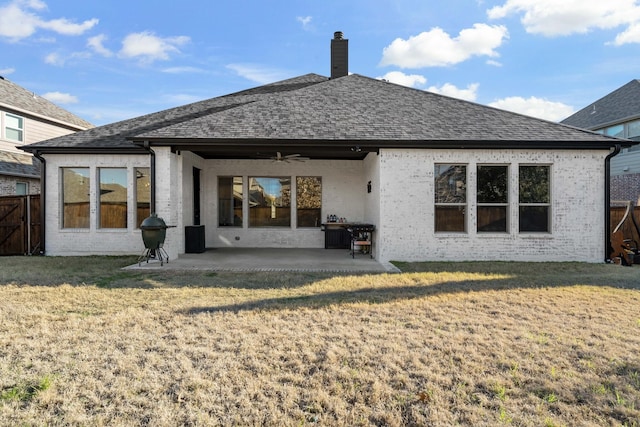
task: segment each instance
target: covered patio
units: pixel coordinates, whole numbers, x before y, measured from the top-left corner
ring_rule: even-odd
[[[393,273],[398,271],[392,264],[388,263],[383,264],[365,254],[356,254],[353,259],[348,250],[335,249],[283,248],[210,248],[202,253],[192,253],[182,254],[176,259],[169,259],[168,263],[161,264],[159,260],[151,259],[147,262],[137,263],[124,268],[132,270],[153,270],[157,269],[174,270],[197,270],[237,272],[300,272]]]

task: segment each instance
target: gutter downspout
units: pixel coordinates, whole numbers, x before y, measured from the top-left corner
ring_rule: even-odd
[[[46,229],[46,224],[45,220],[46,216],[46,162],[44,158],[37,149],[33,154],[41,163],[40,192],[40,232],[41,236],[40,241],[40,248],[39,255],[45,255]],[[31,224],[28,224],[29,228],[31,227]]]
[[[604,259],[605,263],[610,263],[611,243],[610,216],[611,218],[610,207],[610,160],[620,152],[621,148],[620,144],[616,144],[613,151],[605,157],[605,195],[604,199],[605,209],[604,208],[605,216],[605,255]]]
[[[155,170],[156,168],[155,153],[150,147],[149,141],[144,141],[144,148],[149,152],[150,156],[150,181],[151,185],[150,204],[150,214],[156,213],[156,177]]]

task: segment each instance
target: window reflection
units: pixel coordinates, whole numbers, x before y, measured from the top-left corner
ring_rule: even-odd
[[[249,227],[267,227],[276,226],[281,227],[290,226],[291,222],[291,177],[251,177],[249,180]]]
[[[90,185],[89,168],[62,168],[62,204],[63,208],[62,217],[62,228],[89,228],[90,214]]]

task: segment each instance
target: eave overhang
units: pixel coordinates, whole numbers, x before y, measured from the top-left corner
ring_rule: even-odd
[[[315,139],[311,140],[297,139],[293,140],[281,139],[222,139],[158,138],[148,139],[128,138],[132,143],[141,147],[146,143],[155,147],[170,147],[174,152],[183,151],[191,151],[204,158],[231,159],[259,159],[278,151],[289,154],[294,152],[313,159],[361,159],[371,152],[377,153],[382,149],[446,149],[453,150],[476,149],[504,150],[521,149],[568,150],[609,150],[619,144],[623,147],[630,147],[636,143],[629,140],[610,139],[605,142],[601,140],[568,141],[504,140],[471,140],[467,141],[451,140],[331,140]]]

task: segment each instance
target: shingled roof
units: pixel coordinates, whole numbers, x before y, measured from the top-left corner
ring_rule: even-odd
[[[635,79],[563,120],[561,123],[581,128],[594,130],[600,128],[640,117],[640,80]]]
[[[35,178],[40,178],[40,161],[30,155],[11,152],[0,150],[0,174],[20,177]]]
[[[193,150],[206,157],[232,157],[236,155],[260,154],[256,147],[296,146],[296,153],[308,147],[306,154],[320,156],[319,152],[312,152],[311,147],[363,146],[372,149],[386,147],[429,147],[463,148],[480,146],[498,148],[608,148],[616,144],[630,145],[630,142],[559,124],[354,74],[334,79],[310,74],[280,82],[120,122],[26,146],[26,151],[128,150],[139,148],[146,140],[153,145],[170,145],[176,149]]]
[[[94,127],[91,123],[71,113],[40,96],[10,81],[3,77],[0,77],[0,107],[15,109],[22,113],[30,113],[41,117],[50,119],[75,130],[81,130]]]

